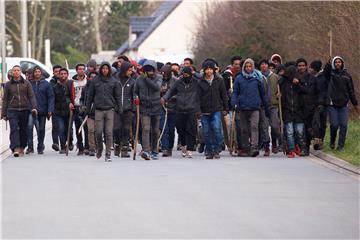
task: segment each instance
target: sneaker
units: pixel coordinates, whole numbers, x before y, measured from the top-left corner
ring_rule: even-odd
[[[95,156],[95,151],[93,150],[89,150],[89,156]]]
[[[38,149],[37,153],[38,151],[38,155],[39,153],[40,155],[44,154],[44,150],[42,149]]]
[[[77,156],[80,156],[84,154],[84,151],[82,150],[78,150]]]
[[[34,151],[32,147],[28,147],[26,151],[26,154],[34,153]]]
[[[158,160],[158,153],[153,151],[152,153],[151,151],[151,159],[154,160]]]
[[[344,151],[344,147],[343,146],[339,146],[335,149],[340,152]]]
[[[74,149],[74,145],[71,143],[70,142],[69,149],[71,151]]]
[[[62,148],[59,152],[59,154],[66,154],[66,149]]]
[[[249,157],[249,155],[247,151],[240,149],[238,149],[237,154],[239,157]]]
[[[186,151],[186,146],[181,146],[181,151],[182,157],[186,157],[187,149]]]
[[[214,155],[214,159],[220,159],[220,154],[219,153],[215,153]]]
[[[89,155],[89,149],[84,149],[84,155]]]
[[[127,150],[127,147],[126,150],[121,151],[121,156],[120,154],[121,158],[129,158],[130,156],[130,155]]]
[[[331,149],[335,149],[335,143],[330,143],[330,147]]]
[[[278,149],[276,141],[274,141],[276,142],[272,144],[272,152],[273,154],[277,154],[279,151],[279,149]]]
[[[98,149],[96,155],[97,159],[100,159],[102,155],[102,150]]]
[[[309,155],[307,150],[301,150],[300,154],[299,155],[299,156],[304,157]]]
[[[294,151],[291,151],[287,153],[287,157],[290,158],[294,158],[296,156]]]
[[[121,147],[119,145],[115,145],[114,151],[114,155],[118,157],[120,156]]]
[[[171,157],[172,155],[172,151],[170,150],[163,150],[162,156],[165,157]]]
[[[112,160],[110,156],[108,155],[106,155],[105,158],[105,162],[112,162]]]
[[[298,144],[295,144],[295,150],[294,150],[296,155],[300,156],[301,150]]]
[[[259,155],[259,151],[257,150],[256,150],[251,153],[251,157],[257,157]]]
[[[265,148],[264,156],[266,157],[270,156],[270,149],[269,148]]]
[[[24,156],[24,148],[19,148],[19,154],[20,158],[22,156]]]
[[[188,158],[192,158],[192,152],[191,151],[187,151],[186,154],[186,156],[184,157]]]
[[[59,151],[60,149],[58,144],[52,144],[52,149],[56,151]]]
[[[150,160],[151,158],[150,154],[148,152],[144,151],[141,153],[141,157],[145,160]]]
[[[20,148],[15,148],[14,152],[13,153],[14,158],[15,157],[19,157],[20,155]]]
[[[200,144],[199,149],[198,147],[198,152],[201,153],[203,153],[205,148],[205,144]]]
[[[209,154],[211,153],[207,154],[206,153],[205,159],[213,159],[214,158],[213,154]]]

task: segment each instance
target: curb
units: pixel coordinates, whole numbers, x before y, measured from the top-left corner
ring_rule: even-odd
[[[320,150],[319,151],[311,150],[310,149],[311,154],[320,159],[334,165],[338,167],[346,170],[350,172],[355,174],[360,175],[360,167],[355,166],[341,159],[331,155],[325,153]]]

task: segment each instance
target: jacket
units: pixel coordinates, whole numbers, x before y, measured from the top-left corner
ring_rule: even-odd
[[[81,106],[80,100],[82,93],[82,92],[86,85],[87,81],[85,75],[83,80],[78,80],[78,74],[74,75],[72,79],[73,79],[75,94],[75,98],[74,105],[78,107]]]
[[[191,113],[200,112],[200,101],[198,93],[198,82],[196,79],[192,78],[189,82],[185,82],[185,80],[182,76],[180,79],[176,81],[172,87],[168,90],[164,96],[163,95],[164,100],[168,101],[170,99],[174,96],[176,96],[176,111],[180,113]]]
[[[68,116],[70,111],[69,106],[70,103],[74,104],[74,88],[73,81],[71,80],[67,80],[64,84],[59,81],[57,82],[53,88],[55,100],[54,111],[55,115],[62,116]]]
[[[38,81],[34,80],[30,82],[32,86],[34,93],[36,97],[38,114],[41,115],[47,115],[49,111],[50,113],[54,112],[55,97],[54,96],[53,88],[50,83],[46,80],[42,79]]]
[[[88,81],[87,82],[84,89],[82,90],[81,95],[80,101],[81,105],[81,106],[85,106],[86,108],[86,104],[88,100],[88,97],[90,85],[90,83],[92,82]],[[95,118],[95,110],[93,104],[91,104],[91,107],[89,111],[88,112],[88,116],[93,119]]]
[[[13,79],[5,83],[1,115],[3,117],[7,116],[7,110],[15,110],[17,111],[30,110],[29,102],[31,105],[31,109],[37,109],[37,104],[35,95],[32,87],[29,81],[21,77],[19,81],[16,81]]]
[[[139,97],[140,101],[140,110],[141,114],[152,116],[155,115],[160,115],[161,108],[160,95],[160,89],[162,82],[162,75],[157,74],[152,78],[147,77],[144,73],[137,78],[134,89],[134,98]],[[156,65],[155,61],[147,60],[143,66],[149,65],[156,69]]]
[[[302,98],[304,109],[303,109],[305,117],[306,116],[307,116],[314,113],[314,111],[318,104],[317,100],[318,98],[316,88],[316,84],[314,76],[313,76],[307,72],[305,72],[305,73],[297,77],[300,81],[300,86],[302,89],[303,95],[302,93]]]
[[[198,95],[200,99],[200,104],[201,112],[204,113],[209,114],[220,111],[229,111],[228,104],[228,99],[224,81],[218,74],[215,74],[211,84],[205,79],[204,75],[198,84]]]
[[[118,83],[114,77],[112,76],[112,72],[110,64],[106,62],[101,64],[99,71],[99,75],[94,78],[91,82],[89,88],[88,98],[86,103],[87,115],[91,114],[90,113],[91,105],[94,104],[95,110],[107,110],[114,109],[116,112],[118,109],[120,98],[120,92],[121,90]],[[106,64],[110,70],[107,76],[102,75],[102,69]]]
[[[128,69],[132,67],[131,63],[126,62],[122,62],[124,63],[121,65],[119,73],[117,73],[116,78],[119,85],[120,93],[119,91],[120,96],[119,107],[118,112],[121,114],[126,111],[133,111],[133,106],[134,108],[133,101],[134,97],[133,96],[135,81],[134,77],[132,76],[128,77],[125,75]]]

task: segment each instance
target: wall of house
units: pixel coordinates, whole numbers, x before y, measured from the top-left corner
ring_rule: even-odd
[[[172,56],[172,59],[181,58],[185,55],[193,56],[191,51],[193,44],[193,40],[198,28],[198,20],[202,11],[206,5],[206,1],[183,1],[148,37],[139,47],[137,52],[132,53],[134,58],[161,58],[161,56]]]

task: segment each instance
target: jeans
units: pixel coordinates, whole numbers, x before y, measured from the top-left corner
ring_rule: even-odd
[[[201,119],[202,125],[203,136],[205,144],[205,153],[208,154],[217,154],[221,151],[222,145],[221,147],[222,142],[223,144],[224,138],[222,134],[221,112],[220,111],[210,114],[206,115],[202,115]]]
[[[45,115],[39,115],[35,118],[30,114],[29,113],[28,128],[28,147],[33,149],[33,131],[34,125],[37,132],[37,136],[38,142],[37,150],[43,150],[45,149],[44,140],[45,136],[46,122],[47,116]]]
[[[114,118],[114,133],[113,131],[114,139],[114,144],[120,146],[124,147],[128,147],[130,138],[130,130],[133,118],[133,114],[131,111],[127,111],[120,114],[119,113],[115,113]]]
[[[304,120],[305,136],[306,146],[309,151],[309,148],[311,144],[311,140],[312,140],[314,135],[313,132],[313,121],[315,110],[316,109],[308,109],[307,112],[306,117],[305,115]]]
[[[29,112],[28,110],[20,111],[12,110],[8,110],[7,113],[7,117],[9,121],[10,129],[10,149],[14,152],[15,148],[25,148],[27,145],[27,133],[28,131],[27,126],[28,122]]]
[[[111,148],[113,144],[113,133],[114,115],[115,111],[112,109],[108,110],[96,110],[95,113],[95,126],[97,150],[98,151],[102,152],[103,148],[103,132],[105,132],[106,156],[110,157],[111,153]]]
[[[324,139],[326,132],[327,114],[327,110],[325,106],[323,109],[317,109],[315,112],[313,120],[313,128],[314,138],[318,138],[319,139],[324,140]]]
[[[193,151],[195,150],[196,141],[197,129],[197,120],[195,114],[196,113],[177,113],[176,120],[176,125],[177,131],[179,135],[179,142],[180,142],[182,146],[186,146],[188,150]]]
[[[280,126],[279,111],[278,107],[271,107],[270,110],[270,115],[269,122],[271,129],[271,138],[272,144],[273,146],[277,146],[277,141],[279,141],[279,145],[281,145],[280,130]]]
[[[96,146],[95,135],[95,120],[89,117],[87,121],[88,133],[89,146],[89,150],[94,151],[95,151]]]
[[[58,126],[56,116],[53,112],[52,118],[51,116],[52,126],[52,138],[53,144],[59,144]]]
[[[236,141],[238,149],[241,149],[241,127],[240,114],[237,110],[235,113],[235,125],[236,137]]]
[[[176,115],[176,113],[174,112],[168,112],[167,115],[167,120],[165,128],[163,135],[161,139],[161,149],[164,150],[172,150],[174,145],[175,135]],[[160,129],[162,129],[164,128],[165,116],[165,111],[162,111],[160,117]]]
[[[253,150],[258,149],[259,131],[259,110],[250,111],[246,110],[242,110],[238,113],[240,114],[241,128],[241,149],[245,151],[249,151],[249,148]],[[250,143],[249,141],[250,138]]]
[[[338,146],[340,147],[344,147],[346,138],[347,128],[349,115],[348,112],[348,106],[342,107],[328,106],[330,121],[330,142],[331,144],[335,144],[338,129],[340,128],[339,135]]]
[[[76,107],[74,110],[74,120],[76,132],[77,144],[79,151],[83,151],[85,147],[85,149],[89,149],[88,130],[87,125],[85,124],[81,133],[78,133],[79,130],[82,123],[85,118],[81,112],[79,107]],[[84,140],[85,140],[83,143],[83,132],[85,137]]]
[[[260,137],[260,141],[259,141],[262,147],[267,148],[269,148],[270,143],[269,128],[269,119],[266,117],[264,108],[261,108],[259,112],[259,119]]]
[[[143,151],[147,152],[154,151],[152,152],[157,152],[158,151],[157,147],[157,143],[159,134],[159,123],[160,117],[159,115],[151,116],[146,115],[142,115],[141,118],[142,138],[142,147]]]
[[[289,122],[285,123],[285,129],[287,144],[288,152],[294,151],[295,147],[295,142],[297,142],[302,150],[305,149],[305,140],[304,123],[300,123]]]
[[[62,149],[64,149],[66,146],[67,137],[69,125],[69,116],[58,116],[60,115],[56,116],[58,131],[58,135],[60,139],[60,144]]]

